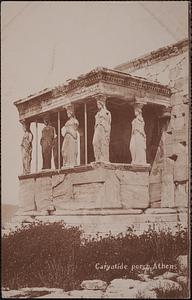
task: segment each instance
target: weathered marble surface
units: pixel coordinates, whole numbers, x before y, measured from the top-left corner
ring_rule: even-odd
[[[132,130],[130,144],[130,149],[132,160],[131,164],[145,164],[146,162],[146,134],[144,129],[145,123],[142,115],[142,111],[141,107],[139,107],[135,106],[134,111],[135,109],[135,117],[133,121],[132,122]]]
[[[59,107],[81,100],[100,94],[104,94],[108,96],[112,96],[116,95],[123,98],[127,101],[131,100],[133,96],[140,96],[141,94],[146,95],[151,103],[158,103],[164,105],[170,104],[169,103],[171,93],[169,88],[158,83],[153,82],[149,82],[145,79],[133,76],[133,77],[125,73],[120,73],[116,71],[104,68],[97,68],[79,78],[72,80],[69,84],[56,87],[50,91],[42,91],[35,95],[14,102],[19,112],[20,119],[32,117],[36,116],[38,114],[47,112]]]
[[[23,174],[25,175],[30,173],[31,171],[32,150],[32,147],[33,135],[30,129],[30,123],[28,122],[23,121],[22,123],[23,127],[24,133],[21,144],[22,161],[23,167]]]
[[[77,165],[78,145],[78,133],[79,121],[76,119],[73,105],[70,105],[66,107],[67,115],[69,119],[68,120],[65,124],[61,131],[63,138],[63,142],[61,151],[63,159],[63,167],[73,167]]]
[[[117,69],[137,76],[141,76],[153,81],[157,81],[169,86],[172,90],[172,94],[170,99],[171,109],[171,117],[162,135],[156,157],[153,163],[149,181],[149,190],[151,206],[160,206],[165,207],[178,206],[180,200],[180,206],[186,206],[187,197],[183,187],[176,188],[175,183],[177,180],[179,184],[184,184],[183,182],[189,180],[188,163],[188,139],[189,117],[189,97],[188,78],[189,72],[188,67],[189,63],[188,48],[188,40],[186,39],[175,44],[164,48],[158,49],[154,52],[143,56],[143,57],[121,65],[116,68]],[[165,162],[169,157],[173,157],[177,155],[176,159],[172,161],[172,168]],[[179,150],[181,143],[186,145],[182,154]],[[182,200],[181,193],[186,200]]]
[[[19,198],[20,204],[19,202],[20,210],[25,212],[34,210],[36,209],[35,204],[35,182],[34,178],[28,178],[30,179],[20,180],[19,183]]]
[[[175,206],[178,207],[189,207],[189,200],[190,200],[188,196],[189,195],[188,182],[183,182],[175,184]]]
[[[175,210],[175,212],[171,211],[160,211],[156,213],[148,213],[144,213],[135,209],[135,212],[128,210],[121,210],[111,209],[110,215],[108,209],[104,215],[101,210],[94,214],[90,210],[84,211],[79,210],[79,212],[75,211],[73,213],[66,210],[60,211],[60,214],[58,216],[57,211],[52,213],[54,215],[43,215],[37,214],[30,222],[36,222],[40,221],[45,222],[53,222],[64,221],[67,225],[72,226],[80,226],[84,231],[84,236],[88,236],[95,237],[99,232],[99,235],[105,236],[111,232],[111,234],[127,233],[126,232],[129,226],[132,228],[136,234],[140,234],[145,230],[152,228],[155,230],[170,228],[174,231],[180,221],[184,227],[187,227],[187,219],[185,218],[186,214],[182,212],[180,213]],[[27,224],[26,221],[26,216],[22,216],[23,221]],[[20,222],[22,221],[20,217]]]
[[[42,130],[42,135],[40,141],[41,148],[42,152],[42,160],[43,162],[42,169],[51,169],[51,165],[52,153],[53,143],[55,135],[55,131],[54,127],[50,125],[50,121],[48,116],[47,115],[44,119],[44,122],[45,126]]]
[[[35,183],[35,201],[37,206],[37,210],[39,211],[43,210],[47,210],[52,203],[52,190],[51,181],[51,177],[47,176],[49,177],[42,177],[36,178]]]
[[[110,141],[111,125],[111,114],[109,110],[107,110],[106,105],[106,97],[102,95],[101,95],[96,98],[97,102],[98,111],[95,116],[95,122],[93,139],[92,143],[93,145],[95,161],[104,161],[108,162],[109,160],[109,145]]]
[[[65,210],[108,209],[121,208],[130,209],[135,208],[137,209],[149,207],[149,195],[148,190],[149,182],[149,166],[147,165],[133,167],[129,165],[117,164],[95,163],[86,167],[78,167],[70,169],[51,171],[34,174],[34,178],[32,178],[33,174],[20,177],[21,187],[20,193],[27,193],[28,187],[30,191],[30,201],[34,201],[36,204],[37,211],[46,211],[52,204],[56,210]],[[22,204],[25,208],[25,194],[21,195],[24,203]],[[28,184],[33,182],[33,186]],[[28,186],[25,190],[25,184]],[[31,210],[35,210],[32,206]]]

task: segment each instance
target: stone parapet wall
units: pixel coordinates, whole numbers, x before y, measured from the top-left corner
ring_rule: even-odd
[[[149,165],[145,165],[141,166],[125,164],[99,163],[94,163],[87,166],[82,166],[71,169],[66,169],[58,171],[45,171],[40,173],[32,174],[24,176],[20,176],[20,195],[21,207],[20,212],[40,211],[59,210],[74,210],[77,214],[79,210],[88,209],[88,210],[97,209],[143,209],[149,207],[149,195],[148,191],[149,183]]]

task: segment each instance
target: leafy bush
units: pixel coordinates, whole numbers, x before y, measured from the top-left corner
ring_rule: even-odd
[[[11,288],[30,287],[39,287],[43,286],[68,289],[73,289],[77,285],[75,277],[77,266],[77,261],[80,244],[81,231],[76,227],[67,228],[63,222],[59,222],[44,224],[42,222],[36,223],[34,222],[28,226],[24,226],[16,231],[3,238],[2,245],[2,256],[3,278],[3,285]]]
[[[125,235],[121,234],[115,236],[111,235],[89,239],[82,239],[82,231],[77,227],[67,227],[63,222],[47,223],[38,222],[40,223],[33,223],[28,226],[24,226],[15,232],[3,237],[2,242],[2,248],[3,286],[15,289],[22,287],[39,287],[44,286],[49,287],[62,288],[68,290],[79,288],[79,284],[82,280],[91,279],[101,279],[108,282],[115,278],[131,278],[135,279],[140,271],[132,270],[132,265],[160,263],[167,264],[176,264],[176,256],[188,254],[188,236],[186,230],[178,230],[175,235],[169,230],[162,230],[158,232],[151,229],[138,236],[130,228]],[[120,264],[127,265],[127,269],[113,269],[107,270],[95,268],[99,262],[99,266]]]
[[[135,235],[130,227],[125,235],[120,234],[116,236],[109,235],[108,237],[104,238],[93,239],[84,243],[84,245],[80,247],[80,262],[78,270],[82,278],[87,279],[94,279],[99,278],[109,282],[115,278],[127,278],[138,279],[138,274],[144,272],[140,269],[132,271],[132,265],[149,265],[153,267],[154,263],[159,264],[177,265],[176,259],[178,255],[183,255],[188,253],[188,233],[184,230],[179,230],[174,235],[170,229],[157,231],[150,229],[148,231],[144,231],[142,235]],[[120,263],[129,267],[127,269],[119,270],[116,269],[108,271],[102,270],[104,269],[96,270],[95,266],[98,261],[100,265],[112,265]],[[152,274],[156,276],[168,270],[156,268]]]

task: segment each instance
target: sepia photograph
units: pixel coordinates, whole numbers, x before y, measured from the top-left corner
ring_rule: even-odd
[[[190,209],[190,78],[190,26],[191,8],[190,1],[1,1],[1,8],[1,223],[1,297],[7,299],[25,298],[76,299],[80,298],[149,299],[191,299],[190,281],[191,270]]]

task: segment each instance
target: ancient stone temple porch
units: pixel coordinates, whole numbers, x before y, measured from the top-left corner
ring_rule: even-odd
[[[151,170],[157,156],[162,156],[163,146],[160,142],[162,134],[169,124],[170,114],[170,103],[171,91],[167,86],[148,81],[143,78],[104,68],[98,68],[63,85],[52,89],[42,91],[25,99],[17,100],[15,104],[19,112],[20,123],[36,123],[36,131],[34,141],[36,151],[35,162],[36,168],[35,172],[29,171],[19,176],[20,188],[20,209],[18,213],[18,217],[32,216],[36,218],[53,220],[60,219],[70,224],[82,225],[91,232],[112,229],[119,232],[134,224],[138,229],[148,223],[165,222],[171,222],[177,224],[177,210],[172,205],[164,207],[162,203],[157,211],[152,204],[153,202],[150,184],[153,180]],[[93,144],[93,139],[95,128],[95,116],[97,112],[97,103],[101,96],[111,117],[110,139],[108,147],[109,161],[96,161]],[[75,165],[67,167],[63,165],[61,148],[63,143],[61,131],[67,120],[69,106],[73,107],[73,111],[78,123],[78,158]],[[45,116],[49,118],[50,123],[56,133],[56,153],[54,154],[55,168],[42,169],[38,160],[37,152],[41,150],[37,140],[38,124],[43,123]],[[140,159],[133,160],[133,151],[130,146],[133,133],[133,121],[135,120],[137,111],[142,115],[141,119],[145,137],[140,145],[136,149],[137,155]]]

